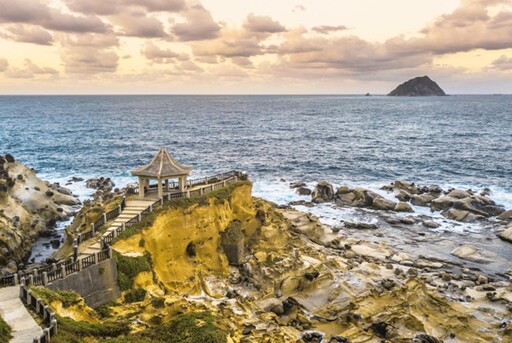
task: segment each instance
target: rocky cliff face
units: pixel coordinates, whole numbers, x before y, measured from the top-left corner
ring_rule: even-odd
[[[0,268],[4,267],[3,272],[15,271],[17,263],[22,262],[31,251],[33,241],[39,234],[51,234],[56,221],[64,220],[74,213],[80,202],[67,190],[56,185],[52,185],[38,178],[33,170],[18,162],[10,155],[0,156]]]
[[[437,83],[433,81],[427,76],[417,77],[399,85],[396,89],[389,93],[388,96],[446,96],[446,93],[439,87]]]

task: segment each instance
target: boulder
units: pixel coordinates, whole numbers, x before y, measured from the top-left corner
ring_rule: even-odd
[[[458,257],[462,259],[478,263],[486,264],[491,262],[491,260],[483,255],[481,253],[479,249],[473,246],[465,244],[455,249],[451,252],[451,255]]]
[[[415,183],[409,183],[398,180],[397,180],[393,182],[392,185],[395,190],[401,190],[406,192],[409,194],[419,194],[419,190]]]
[[[369,230],[377,229],[377,225],[372,223],[353,222],[345,222],[345,224],[344,224],[346,228],[358,229]]]
[[[398,204],[390,200],[386,199],[382,197],[377,197],[375,198],[374,198],[372,203],[372,207],[381,210],[394,210],[397,205]]]
[[[317,185],[312,193],[312,201],[315,202],[325,202],[333,200],[334,196],[334,192],[332,184],[326,181],[320,181]]]
[[[438,198],[434,199],[430,202],[430,207],[432,211],[442,211],[447,209],[453,206],[453,203],[458,199],[446,196],[443,196]]]
[[[510,220],[512,219],[512,210],[508,210],[503,212],[498,216],[498,219],[503,221]]]
[[[498,234],[498,237],[502,239],[511,243],[512,243],[512,226],[509,226],[508,228]]]
[[[307,186],[306,185],[306,183],[301,181],[297,182],[291,183],[289,187],[292,189],[303,187]]]
[[[296,189],[297,194],[305,196],[311,195],[312,191],[308,188],[304,187],[300,187]]]
[[[477,215],[472,213],[468,211],[456,209],[455,208],[451,208],[446,210],[441,213],[445,218],[457,221],[462,222],[470,223],[483,218],[483,216]]]
[[[436,198],[434,195],[430,194],[423,194],[419,195],[412,195],[410,198],[410,202],[414,205],[419,206],[423,206],[425,207],[429,205],[431,201],[435,199]]]
[[[454,189],[447,194],[447,196],[458,199],[462,199],[470,197],[472,194],[464,190],[458,189]]]
[[[400,202],[395,206],[394,211],[399,212],[414,212],[414,211],[410,205],[406,202]]]
[[[427,220],[423,222],[423,225],[428,228],[436,228],[440,227],[440,224],[439,224],[434,221],[430,220]]]
[[[12,155],[8,154],[7,153],[4,157],[7,163],[14,163],[15,161],[14,157]]]
[[[337,189],[336,194],[338,196],[343,194],[347,194],[351,192],[351,189],[347,186],[342,186]]]

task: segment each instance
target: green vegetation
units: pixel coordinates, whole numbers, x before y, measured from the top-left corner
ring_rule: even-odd
[[[4,321],[2,317],[0,317],[0,343],[7,343],[10,341],[11,335],[11,329],[8,324]]]
[[[125,293],[125,302],[128,303],[139,302],[144,300],[147,292],[144,289],[140,288],[136,288]]]
[[[155,342],[182,343],[194,343],[198,342],[207,343],[223,343],[227,342],[227,335],[217,325],[214,316],[209,312],[197,312],[193,313],[179,314],[168,323],[161,325],[150,330],[145,335]]]
[[[113,315],[111,307],[115,305],[115,302],[112,301],[104,304],[96,308],[95,309],[96,313],[102,318],[109,318]]]
[[[164,308],[165,306],[165,299],[163,298],[152,298],[151,301],[152,306],[155,308]]]
[[[125,337],[120,337],[103,341],[106,343],[194,343],[223,343],[227,342],[227,334],[219,328],[213,315],[209,312],[196,312],[194,313],[180,314],[167,323],[159,325],[142,332]]]
[[[83,342],[83,338],[90,337],[99,338],[116,337],[123,335],[128,334],[130,330],[128,323],[120,321],[114,322],[105,321],[99,324],[82,321],[75,321],[66,317],[57,316],[58,326],[58,333],[56,337],[52,338],[52,342],[59,343],[78,343]]]
[[[237,243],[243,241],[244,237],[243,228],[242,229],[242,224],[239,220],[234,220],[227,227],[222,235],[222,238],[223,244],[239,244]]]
[[[124,256],[114,251],[114,256],[116,260],[117,264],[118,274],[118,282],[120,290],[123,291],[131,290],[133,286],[133,282],[135,277],[141,272],[146,271],[151,271],[151,265],[146,256],[132,257]]]
[[[118,237],[114,239],[113,244],[118,241],[126,239],[142,231],[142,230],[151,226],[160,213],[164,212],[170,209],[178,209],[180,208],[185,209],[195,205],[200,206],[208,206],[210,199],[214,199],[215,205],[222,204],[226,201],[229,201],[231,195],[234,189],[246,185],[252,185],[251,181],[245,181],[237,181],[227,186],[198,197],[190,198],[181,198],[172,200],[160,208],[155,209],[155,211],[149,214],[139,222],[134,224],[121,233],[120,233]]]
[[[81,299],[79,295],[73,291],[54,291],[47,288],[43,287],[32,286],[30,289],[34,295],[48,305],[53,301],[60,301],[65,308],[66,308],[79,303]]]

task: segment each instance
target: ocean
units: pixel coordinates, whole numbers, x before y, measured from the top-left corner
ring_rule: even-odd
[[[192,178],[234,169],[247,171],[254,182],[254,195],[282,204],[293,200],[308,199],[295,194],[287,185],[293,181],[304,181],[312,187],[318,180],[327,180],[337,185],[362,186],[377,190],[383,185],[398,179],[424,184],[480,189],[486,187],[492,190],[491,197],[508,209],[512,208],[512,96],[468,95],[404,98],[380,96],[294,95],[243,96],[234,95],[202,96],[178,96],[157,95],[149,96],[0,96],[0,153],[9,153],[33,168],[45,179],[63,184],[73,176],[87,178],[101,176],[113,178],[119,187],[136,180],[129,175],[129,170],[149,161],[160,147],[165,147],[179,162],[194,167]],[[339,219],[332,208],[320,207],[314,211],[329,224]],[[84,200],[92,193],[82,182],[68,186]]]

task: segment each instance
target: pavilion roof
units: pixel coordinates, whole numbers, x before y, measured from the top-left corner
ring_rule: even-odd
[[[175,177],[179,176],[188,175],[192,169],[192,167],[182,165],[174,160],[165,148],[161,148],[156,155],[149,164],[139,167],[130,171],[131,175],[136,176],[141,176],[153,178],[164,178]]]

